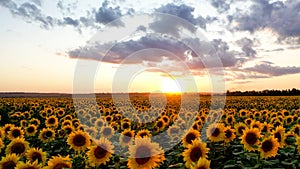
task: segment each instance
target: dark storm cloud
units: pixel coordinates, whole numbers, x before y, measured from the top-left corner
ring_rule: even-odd
[[[239,40],[238,39],[237,43],[241,48],[245,55],[245,56],[254,58],[255,57],[256,57],[257,52],[253,49],[253,45],[254,45],[252,40],[247,38],[243,38]]]
[[[237,29],[239,30],[248,31],[252,32],[252,33],[261,28],[270,28],[275,31],[278,32],[281,37],[300,36],[300,1],[288,0],[284,2],[284,3],[280,1],[272,2],[268,0],[252,0],[253,4],[250,9],[250,12],[246,13],[237,13],[232,16],[232,20],[236,21],[238,24]]]

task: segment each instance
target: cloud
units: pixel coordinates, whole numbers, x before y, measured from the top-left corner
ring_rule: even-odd
[[[118,21],[111,23],[111,22],[123,16],[121,11],[120,7],[117,7],[113,8],[108,6],[108,1],[104,1],[102,4],[102,5],[95,14],[96,22],[104,24],[106,24],[110,23],[116,26],[121,26],[124,24],[120,21]]]
[[[288,0],[284,2],[278,1],[273,2],[268,0],[252,0],[253,4],[250,9],[250,12],[243,13],[239,12],[232,16],[232,21],[238,22],[236,28],[238,30],[254,32],[262,28],[270,28],[278,33],[282,38],[293,36],[300,36],[300,12],[299,14],[300,6],[300,1]]]
[[[300,73],[300,67],[290,66],[286,67],[274,66],[270,64],[260,64],[250,68],[246,68],[245,70],[262,74],[272,76],[279,76],[291,74],[295,74]]]
[[[247,38],[243,38],[239,40],[238,39],[237,43],[241,48],[245,55],[245,56],[253,58],[256,57],[257,53],[253,48],[253,41],[251,39]]]
[[[159,33],[171,35],[175,37],[180,37],[181,30],[182,28],[187,29],[192,32],[195,32],[196,30],[195,26],[200,26],[198,27],[205,28],[206,26],[206,20],[202,17],[200,16],[196,18],[193,16],[194,8],[183,4],[179,5],[172,4],[168,3],[170,4],[163,5],[158,8],[154,9],[154,12],[160,13],[162,14],[155,14],[155,20],[154,22],[149,24],[149,28],[154,31]]]
[[[212,0],[210,1],[212,6],[216,8],[219,13],[222,13],[228,11],[230,9],[230,5],[232,2],[232,0],[227,1],[225,0]]]

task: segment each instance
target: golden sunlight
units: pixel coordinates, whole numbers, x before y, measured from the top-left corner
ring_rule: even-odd
[[[164,78],[162,82],[161,83],[161,91],[165,93],[180,93],[182,92],[181,89],[180,85],[174,80],[170,78]]]

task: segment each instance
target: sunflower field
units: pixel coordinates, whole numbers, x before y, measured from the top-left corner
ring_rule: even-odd
[[[112,97],[106,96],[97,97],[95,105],[89,99],[69,98],[0,98],[0,169],[55,169],[72,168],[76,169],[115,168],[145,169],[160,168],[187,168],[198,169],[221,168],[233,169],[244,168],[300,168],[300,97],[296,96],[227,96],[225,105],[222,109],[214,108],[218,102],[211,102],[211,96],[200,96],[198,111],[180,110],[181,95],[166,95],[167,104],[163,109],[151,106],[154,101],[149,101],[149,96],[145,94],[130,97],[131,107],[125,104],[116,106]],[[159,141],[154,138],[160,135]],[[190,127],[186,127],[188,122]]]

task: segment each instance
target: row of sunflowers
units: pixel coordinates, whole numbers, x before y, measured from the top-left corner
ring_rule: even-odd
[[[215,109],[217,102],[211,102],[211,97],[207,96],[201,97],[198,111],[181,110],[180,105],[180,95],[168,95],[165,107],[151,105],[147,95],[130,97],[131,107],[125,104],[116,106],[113,99],[109,97],[96,98],[97,104],[90,104],[89,99],[75,100],[71,98],[0,98],[0,153],[1,157],[0,169],[51,169],[74,168],[127,168],[134,169],[141,168],[145,169],[158,168],[190,168],[194,169],[227,168],[300,168],[300,110],[299,97],[257,97],[243,96],[226,98],[226,103],[223,109]]]

